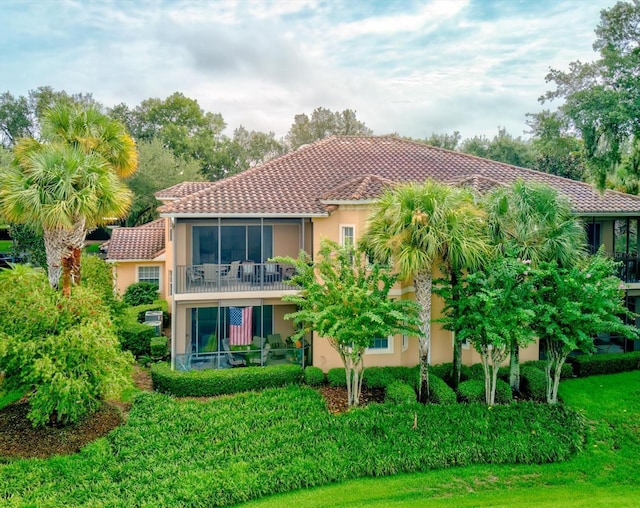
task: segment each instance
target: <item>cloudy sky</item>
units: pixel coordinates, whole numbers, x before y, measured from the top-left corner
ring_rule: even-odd
[[[549,67],[565,69],[571,60],[592,61],[596,56],[591,47],[600,10],[614,5],[614,0],[92,0],[0,0],[0,90],[19,95],[44,84],[71,92],[90,92],[107,107],[125,101],[130,107],[149,97],[164,98],[177,90],[198,101],[204,110],[222,114],[231,132],[241,124],[250,130],[273,131],[280,137],[287,133],[295,114],[308,113],[320,106],[334,110],[349,108],[377,134],[395,133],[422,138],[434,133],[460,131],[463,138],[481,134],[493,136],[500,125],[516,136],[526,131],[525,114],[542,109],[536,99],[550,87],[543,81]]]

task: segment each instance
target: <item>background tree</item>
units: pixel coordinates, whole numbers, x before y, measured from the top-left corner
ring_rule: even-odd
[[[307,333],[314,331],[321,337],[326,337],[341,358],[345,367],[349,405],[358,405],[364,370],[363,357],[367,347],[371,346],[375,338],[386,337],[397,334],[414,335],[417,331],[417,306],[411,301],[389,299],[389,292],[397,278],[389,271],[376,264],[370,266],[365,261],[365,256],[348,248],[343,248],[327,240],[322,240],[316,260],[312,262],[308,254],[302,251],[298,259],[278,258],[278,262],[289,263],[295,265],[296,273],[290,282],[302,288],[298,294],[284,296],[283,300],[297,304],[298,311],[286,315],[284,319],[293,319],[297,329],[294,339],[302,339]]]
[[[616,263],[601,252],[578,265],[567,268],[560,267],[555,263],[545,263],[537,270],[533,270],[533,278],[536,319],[531,322],[535,333],[539,338],[547,359],[545,370],[547,377],[547,402],[554,405],[557,401],[557,395],[562,366],[571,352],[577,350],[587,353],[592,353],[594,349],[594,337],[599,333],[616,333],[629,338],[638,338],[638,330],[633,326],[624,324],[619,316],[630,315],[624,304],[624,286],[616,275]]]
[[[429,145],[446,149],[451,150],[458,150],[461,139],[460,131],[455,131],[451,134],[445,133],[444,134],[438,133],[432,133],[430,137],[425,138],[423,142]]]
[[[565,100],[559,110],[570,120],[570,128],[582,137],[584,158],[592,177],[600,188],[604,188],[607,174],[614,172],[624,154],[625,140],[637,140],[640,134],[640,0],[632,0],[628,2],[618,2],[612,7],[601,11],[600,24],[595,28],[596,38],[592,48],[599,53],[599,58],[593,62],[583,63],[579,61],[571,62],[568,71],[550,69],[545,81],[555,83],[555,88],[539,98],[541,102],[556,99]]]
[[[429,180],[422,184],[411,183],[398,186],[385,192],[374,206],[362,242],[363,247],[379,262],[392,262],[402,280],[412,278],[421,321],[419,340],[420,381],[419,396],[421,402],[426,403],[429,397],[428,368],[430,362],[432,274],[436,264],[446,261],[450,266],[460,269],[467,264],[474,264],[481,259],[486,252],[486,245],[480,228],[479,211],[475,205],[472,193],[465,189],[455,188]]]
[[[178,157],[170,150],[164,146],[159,139],[154,138],[150,140],[138,143],[139,163],[138,170],[125,181],[133,193],[134,197],[131,208],[124,223],[128,226],[134,226],[146,223],[157,218],[158,215],[156,209],[159,204],[154,195],[156,192],[184,181],[200,181],[204,180],[197,162],[191,159]]]
[[[325,108],[319,107],[312,112],[311,117],[303,113],[295,116],[294,121],[286,137],[286,141],[290,150],[294,150],[305,144],[309,144],[333,135],[369,135],[373,134],[372,130],[367,127],[362,121],[357,120],[355,111],[346,109],[341,112],[334,112]]]
[[[507,132],[505,128],[499,128],[498,133],[491,140],[484,136],[476,136],[472,138],[465,139],[460,146],[460,151],[466,153],[489,159],[522,167],[531,167],[535,158],[531,144],[523,140],[519,137],[515,138]]]
[[[501,255],[529,261],[534,268],[543,262],[552,261],[562,266],[570,266],[586,253],[585,231],[581,222],[572,212],[571,205],[568,200],[559,196],[556,190],[546,185],[519,180],[507,187],[498,187],[486,196],[484,204],[488,214],[489,230],[491,239]],[[515,341],[511,347],[510,384],[514,392],[519,392],[519,344]]]

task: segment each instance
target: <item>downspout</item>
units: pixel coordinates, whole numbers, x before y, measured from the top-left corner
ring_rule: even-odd
[[[172,285],[173,289],[172,302],[171,331],[171,370],[175,370],[176,357],[177,313],[177,304],[176,300],[177,278],[176,262],[177,258],[177,243],[175,227],[175,218],[170,216],[169,220],[170,232],[170,236],[172,239],[172,250],[173,254],[172,263]]]

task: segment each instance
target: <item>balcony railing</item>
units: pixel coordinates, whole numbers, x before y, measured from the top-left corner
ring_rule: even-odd
[[[637,254],[615,253],[615,261],[620,262],[619,271],[618,276],[625,282],[633,283],[640,281],[640,264]]]
[[[179,354],[175,356],[175,369],[180,370],[191,370],[220,369],[242,367],[254,367],[293,364],[304,367],[310,363],[311,350],[309,345],[305,344],[302,348],[290,347],[279,349],[263,349],[248,351],[222,351],[201,353]]]
[[[229,264],[219,264],[181,265],[176,267],[176,294],[228,292],[259,291],[291,290],[297,288],[288,282],[295,273],[294,266],[276,263],[265,263],[241,262],[237,261]]]

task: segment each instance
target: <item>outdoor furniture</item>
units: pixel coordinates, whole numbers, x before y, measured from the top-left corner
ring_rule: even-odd
[[[243,261],[241,265],[242,278],[243,282],[255,282],[255,263],[252,261]]]
[[[276,263],[265,263],[264,268],[264,272],[263,279],[265,283],[278,282],[281,280],[280,266]]]
[[[274,360],[277,359],[284,359],[286,352],[286,348],[282,341],[281,334],[270,334],[266,336],[270,347],[271,356]]]
[[[238,367],[246,365],[246,360],[241,355],[235,354],[230,350],[229,339],[223,339],[222,344],[223,344],[223,348],[227,356],[227,360],[232,367]]]
[[[210,284],[216,285],[218,280],[219,270],[219,265],[213,264],[203,264],[203,279],[205,283]]]
[[[266,365],[268,359],[270,348],[270,344],[262,337],[254,336],[253,346],[259,349],[254,349],[251,353],[247,354],[249,361],[251,365],[263,366]]]
[[[222,282],[226,283],[230,283],[239,281],[239,277],[238,274],[240,265],[240,261],[233,261],[230,265],[229,270],[220,278]]]
[[[187,277],[188,287],[191,287],[193,285],[198,285],[202,283],[204,278],[202,265],[195,265],[187,268]]]

